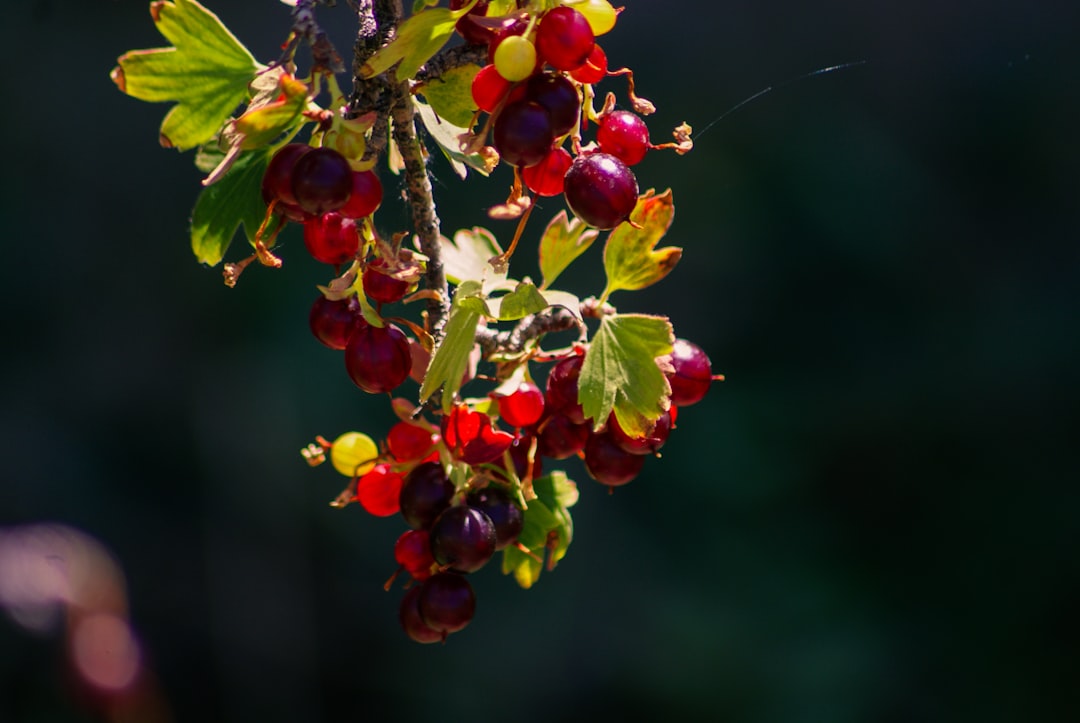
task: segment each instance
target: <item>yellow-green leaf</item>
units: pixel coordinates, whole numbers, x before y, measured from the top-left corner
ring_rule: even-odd
[[[674,267],[682,256],[682,249],[677,247],[654,248],[670,227],[674,211],[671,189],[658,196],[645,195],[640,199],[630,218],[632,223],[622,223],[610,233],[604,248],[604,265],[608,280],[604,298],[615,290],[636,290],[652,285],[666,276]]]
[[[480,283],[468,281],[459,286],[455,294],[442,339],[432,355],[422,383],[419,397],[421,402],[426,402],[439,388],[443,389],[443,410],[448,413],[452,408],[455,395],[460,387],[468,365],[469,357],[475,343],[476,329],[485,312]]]
[[[250,53],[221,22],[218,17],[194,0],[175,0],[171,2],[159,1],[151,4],[151,13],[157,29],[174,47],[131,51],[121,56],[110,75],[122,92],[145,101],[178,103],[167,113],[160,130],[160,141],[163,146],[186,150],[207,142],[215,135],[237,106],[248,99],[248,85],[261,67]]]
[[[250,107],[234,122],[234,130],[244,136],[239,146],[245,150],[258,148],[269,144],[295,125],[308,103],[308,85],[287,74],[282,74],[279,79],[278,88],[280,95],[273,100],[258,107]]]
[[[543,233],[539,246],[539,262],[543,280],[541,288],[546,289],[574,260],[588,249],[598,236],[598,231],[587,227],[585,223],[575,216],[571,221],[565,210],[561,210],[550,222]]]
[[[579,399],[586,417],[592,418],[595,430],[600,430],[613,410],[620,425],[630,436],[642,436],[650,432],[655,422],[670,406],[670,384],[655,360],[672,352],[674,340],[673,330],[668,318],[636,314],[617,314],[604,317],[592,340],[581,367],[579,382]]]
[[[480,66],[473,64],[467,64],[448,70],[438,77],[425,82],[418,92],[423,95],[438,117],[459,128],[470,129],[475,111],[475,103],[472,97],[471,87],[474,79],[480,70]]]
[[[498,300],[499,306],[495,313],[498,319],[502,321],[518,320],[547,308],[549,304],[532,282],[527,280],[519,282],[512,292],[496,300],[491,300],[493,304]]]
[[[400,62],[395,74],[396,80],[400,82],[413,77],[417,72],[453,35],[456,21],[470,10],[475,3],[471,2],[457,11],[436,7],[428,8],[411,16],[397,28],[397,36],[387,45],[370,57],[360,71],[361,78],[369,78],[384,72]]]

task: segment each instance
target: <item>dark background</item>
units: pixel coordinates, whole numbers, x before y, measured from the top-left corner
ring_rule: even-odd
[[[684,119],[697,129],[695,150],[686,157],[654,152],[637,170],[642,187],[674,188],[678,216],[667,240],[686,249],[673,276],[645,292],[615,296],[621,310],[669,314],[679,335],[699,343],[729,380],[680,415],[678,431],[638,480],[609,497],[575,462],[567,467],[581,485],[574,542],[564,563],[528,592],[490,568],[472,576],[480,604],[474,623],[443,646],[415,646],[397,628],[398,593],[382,592],[401,522],[327,507],[343,480],[328,468],[308,470],[297,451],[315,435],[388,428],[388,405],[353,388],[337,356],[310,338],[305,315],[327,273],[307,257],[295,232],[283,245],[284,270],[251,269],[233,291],[191,257],[185,230],[201,177],[188,158],[157,147],[157,127],[165,110],[120,95],[107,76],[120,52],[162,45],[142,1],[35,0],[5,8],[3,215],[0,527],[48,520],[84,530],[112,550],[127,576],[132,618],[172,717],[179,721],[423,720],[1048,721],[1080,718],[1077,426],[1080,298],[1076,217],[1080,91],[1076,16],[1052,2],[852,3],[630,3],[604,46],[613,65],[634,66],[640,92],[660,108],[649,124],[656,139]],[[93,721],[68,681],[60,636],[32,636],[6,618],[0,622],[0,721]],[[209,4],[262,61],[272,58],[288,27],[288,9],[276,2],[227,0]],[[462,184],[439,162],[433,167],[445,231],[484,222],[482,210],[505,194],[509,173]],[[385,232],[409,228],[398,181],[384,172],[388,198],[376,219]],[[354,26],[345,2],[321,15],[345,52]],[[578,292],[600,291],[598,247],[579,263]],[[864,65],[784,84],[815,69],[856,61]],[[776,89],[710,126],[737,102],[771,85]]]

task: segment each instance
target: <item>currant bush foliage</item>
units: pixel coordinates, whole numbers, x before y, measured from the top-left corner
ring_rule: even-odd
[[[689,125],[674,129],[672,142],[653,144],[644,118],[654,106],[636,94],[630,68],[610,68],[599,39],[616,27],[622,9],[605,0],[449,0],[416,0],[407,18],[388,0],[363,5],[351,95],[341,92],[338,75],[346,66],[317,24],[317,0],[295,0],[280,57],[260,64],[213,13],[194,0],[151,2],[152,20],[170,46],[125,52],[110,76],[122,92],[144,101],[172,103],[158,132],[161,146],[194,151],[195,165],[206,174],[191,217],[190,242],[197,262],[222,267],[226,284],[233,286],[250,265],[280,268],[278,234],[291,223],[302,226],[305,250],[332,270],[320,280],[308,318],[315,341],[342,355],[346,377],[366,393],[386,394],[400,421],[389,430],[343,431],[332,442],[319,436],[301,452],[313,467],[326,461],[349,481],[332,506],[358,505],[374,516],[400,515],[408,528],[392,546],[398,574],[407,578],[399,619],[408,637],[422,643],[442,641],[471,621],[477,603],[468,577],[501,551],[501,570],[527,589],[564,557],[574,536],[570,509],[580,498],[577,484],[551,463],[578,455],[590,476],[610,490],[633,479],[669,438],[678,409],[701,399],[715,377],[703,349],[677,336],[663,315],[619,312],[611,295],[648,287],[666,278],[682,257],[682,248],[660,245],[675,215],[672,192],[640,191],[633,166],[660,148],[683,154],[692,148]],[[506,173],[512,191],[479,225],[442,235],[425,165],[430,155],[416,128],[460,175]],[[553,286],[602,236],[602,285],[580,292]],[[414,223],[410,230],[378,216],[386,173],[402,175]],[[538,230],[529,225],[537,197],[562,197],[567,205]],[[538,253],[541,281],[512,275],[511,260],[520,253]],[[223,265],[240,226],[252,251]],[[598,88],[609,79],[624,95]]]

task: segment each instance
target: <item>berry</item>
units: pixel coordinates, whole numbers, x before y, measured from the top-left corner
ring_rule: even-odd
[[[432,576],[421,584],[417,604],[421,619],[430,628],[444,635],[459,631],[468,625],[473,617],[476,603],[475,595],[469,582],[464,576],[451,572],[441,572]]]
[[[587,19],[575,9],[565,6],[559,6],[545,13],[537,26],[536,35],[537,50],[542,58],[553,67],[559,70],[570,71],[582,65],[586,60],[594,45],[594,34]]]
[[[442,465],[436,462],[426,462],[418,465],[409,472],[404,479],[399,498],[400,511],[406,522],[413,529],[428,529],[442,511],[448,507],[454,492],[454,486],[446,475]]]
[[[667,377],[671,387],[671,401],[673,405],[684,406],[693,404],[701,400],[707,392],[712,380],[711,363],[708,357],[700,347],[683,339],[676,339],[670,361],[675,371]]]
[[[472,97],[478,109],[487,113],[492,113],[509,90],[512,84],[500,75],[493,64],[489,64],[480,70],[474,78],[471,87]]]
[[[366,511],[375,516],[384,517],[392,515],[398,512],[400,508],[399,497],[403,480],[401,474],[392,471],[388,464],[378,464],[359,479],[356,490],[356,499]]]
[[[603,35],[613,29],[616,23],[618,13],[608,0],[578,0],[572,4],[587,20],[595,36]]]
[[[564,76],[550,73],[533,75],[524,85],[524,97],[543,106],[550,113],[553,135],[557,138],[567,134],[578,125],[581,104],[577,89],[573,83]]]
[[[417,586],[406,591],[399,608],[399,620],[402,627],[408,637],[418,643],[426,644],[444,641],[445,633],[433,629],[426,624],[421,616],[418,604],[421,593],[421,587]]]
[[[496,536],[495,550],[501,550],[516,541],[524,526],[524,514],[521,508],[506,489],[499,485],[489,484],[488,486],[469,493],[466,500],[468,505],[486,514],[493,524]]]
[[[541,426],[537,435],[537,454],[558,460],[565,459],[576,454],[582,450],[590,436],[590,426],[586,424],[578,424],[561,414],[555,414],[547,419]]]
[[[532,42],[520,35],[510,35],[497,42],[492,61],[498,72],[505,79],[512,82],[521,81],[533,74],[537,65],[537,54],[536,49]]]
[[[341,208],[349,199],[352,190],[353,172],[346,159],[338,152],[330,148],[316,148],[301,156],[293,167],[291,188],[297,204],[306,212],[313,215],[318,215]]]
[[[409,288],[409,282],[392,277],[381,270],[385,268],[382,264],[374,263],[368,265],[363,272],[362,281],[365,295],[370,298],[380,303],[393,303],[402,299]]]
[[[494,58],[500,44],[509,37],[523,36],[529,25],[529,19],[527,15],[521,14],[507,16],[498,21],[492,29],[491,37],[488,43],[488,62],[494,65]]]
[[[333,441],[330,451],[331,462],[336,471],[347,477],[361,476],[369,471],[375,466],[378,455],[378,449],[373,439],[368,435],[357,432],[346,432]]]
[[[355,257],[360,243],[355,221],[350,218],[346,218],[335,212],[329,212],[319,216],[314,216],[307,219],[304,224],[304,244],[311,255],[319,262],[334,265],[340,265]]]
[[[433,557],[439,564],[457,572],[466,573],[474,572],[484,566],[492,556],[496,548],[496,529],[491,519],[482,511],[467,505],[458,505],[444,510],[434,522],[430,530],[430,544]]]
[[[313,148],[305,144],[293,143],[286,145],[276,152],[269,162],[262,181],[262,191],[264,200],[268,203],[273,200],[296,207],[297,200],[292,191],[292,175],[296,162]]]
[[[512,393],[497,397],[500,417],[508,424],[514,427],[525,427],[534,424],[540,420],[544,411],[544,395],[536,384],[525,380]]]
[[[538,103],[526,100],[518,100],[506,105],[495,120],[493,132],[493,144],[503,160],[512,165],[523,167],[534,165],[544,159],[552,145],[554,138],[550,113]]]
[[[587,224],[601,230],[611,229],[628,218],[637,203],[638,185],[633,172],[618,158],[606,153],[594,153],[576,158],[566,175],[564,195],[571,210]]]
[[[564,181],[565,175],[573,162],[569,152],[559,146],[551,149],[545,157],[538,163],[522,170],[522,178],[528,188],[539,196],[550,197],[558,195],[564,191]]]
[[[594,84],[600,82],[607,75],[608,67],[606,54],[598,43],[596,44],[584,63],[570,72],[570,77],[581,83]]]
[[[349,337],[360,326],[366,323],[362,316],[358,299],[354,296],[339,300],[332,300],[320,295],[312,305],[309,315],[309,326],[314,336],[326,347],[337,350],[342,350],[346,347]]]
[[[584,355],[574,355],[561,360],[554,365],[549,373],[546,384],[546,393],[545,397],[547,408],[551,413],[558,413],[567,417],[576,424],[581,424],[585,422],[585,416],[578,399],[578,383],[580,372],[584,359]]]
[[[475,45],[483,45],[488,43],[493,35],[493,31],[473,21],[473,18],[482,18],[486,16],[490,0],[479,0],[467,14],[456,21],[455,28],[468,44]],[[450,10],[459,10],[467,4],[469,0],[450,0]]]
[[[351,185],[351,190],[348,200],[338,211],[344,217],[355,219],[367,217],[380,207],[383,194],[383,190],[381,182],[377,174],[370,170],[352,172]]]
[[[507,432],[494,429],[490,417],[484,413],[470,410],[466,405],[459,405],[443,418],[441,425],[443,439],[445,444],[456,458],[471,465],[481,464],[498,460],[514,440],[513,436]]]
[[[397,326],[390,324],[382,327],[366,324],[356,330],[350,338],[344,351],[346,369],[350,377],[358,387],[369,393],[384,393],[393,390],[407,378],[411,369],[411,359],[407,337]]]
[[[431,569],[435,562],[431,554],[429,534],[427,530],[410,529],[403,533],[394,544],[394,556],[399,565],[404,569],[415,579],[421,581],[431,576]]]
[[[621,449],[608,434],[592,434],[584,446],[584,459],[587,472],[597,481],[610,487],[620,486],[632,480],[641,470],[646,457],[636,454],[631,454]]]
[[[608,423],[608,433],[619,448],[628,453],[640,455],[656,454],[665,443],[670,433],[672,426],[672,416],[670,411],[665,411],[656,421],[652,431],[643,437],[632,437],[625,432],[619,424],[614,414],[610,416]]]
[[[628,111],[618,110],[610,113],[604,117],[597,132],[597,142],[602,152],[610,154],[618,158],[628,166],[634,165],[643,159],[649,148],[649,135],[647,126],[641,117]]]
[[[389,431],[387,437],[387,447],[396,460],[403,462],[422,459],[430,452],[437,440],[436,436],[425,427],[402,421],[395,424]]]

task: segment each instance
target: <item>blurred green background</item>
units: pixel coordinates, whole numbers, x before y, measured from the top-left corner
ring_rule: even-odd
[[[6,7],[4,215],[0,527],[46,521],[68,524],[104,542],[126,572],[132,619],[172,719],[179,721],[586,720],[860,721],[1043,721],[1080,719],[1077,414],[1080,403],[1078,192],[1080,64],[1075,4],[1049,2],[855,3],[629,3],[618,28],[602,42],[612,64],[634,67],[639,91],[660,109],[649,121],[655,140],[684,119],[698,130],[692,154],[653,153],[637,168],[641,187],[674,188],[677,215],[667,241],[686,249],[673,276],[645,292],[615,296],[621,310],[670,314],[678,334],[700,344],[728,380],[683,413],[661,460],[649,460],[640,478],[610,497],[576,462],[567,467],[581,487],[574,544],[560,567],[527,592],[491,568],[472,576],[479,600],[475,622],[443,646],[415,646],[397,628],[398,592],[383,592],[401,522],[328,507],[342,482],[328,467],[310,471],[297,453],[314,435],[388,428],[388,405],[353,388],[337,356],[311,339],[305,317],[326,272],[307,257],[295,229],[285,240],[282,271],[251,268],[233,291],[191,257],[185,230],[201,177],[188,158],[157,147],[157,127],[166,109],[126,98],[108,80],[118,54],[161,44],[142,0],[33,0]],[[4,617],[0,622],[0,721],[82,721],[100,714],[72,689],[59,634],[36,636]],[[445,231],[483,223],[483,209],[505,196],[509,173],[461,184],[440,159],[432,168]],[[220,0],[209,4],[262,61],[274,57],[288,27],[288,8],[270,0]],[[383,173],[388,197],[376,219],[385,233],[409,228],[399,180]],[[320,13],[344,53],[355,27],[348,6]],[[602,287],[597,247],[579,265],[575,289],[586,295]],[[782,85],[815,69],[856,61],[866,64]],[[775,90],[711,125],[737,102],[771,85]]]

